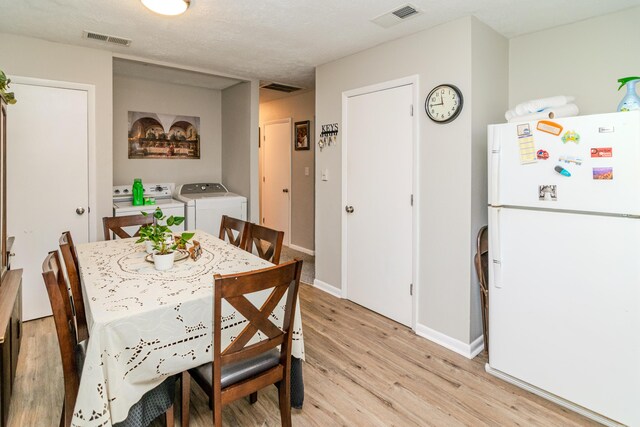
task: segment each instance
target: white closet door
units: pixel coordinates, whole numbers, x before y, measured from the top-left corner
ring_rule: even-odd
[[[412,206],[413,120],[411,113],[413,94],[412,84],[351,97],[347,99],[346,146],[347,155],[346,196],[347,226],[346,240],[347,297],[353,301],[409,327],[412,319],[412,299],[410,291],[412,280],[412,266],[413,210]]]
[[[63,231],[71,231],[75,244],[88,242],[89,227],[88,202],[89,198],[88,175],[88,95],[86,91],[15,83],[12,87],[18,102],[8,110],[7,143],[7,197],[8,211],[7,220],[8,234],[16,237],[13,251],[16,255],[12,262],[12,268],[23,268],[23,321],[50,315],[51,309],[42,278],[42,264],[48,252],[58,248],[58,241]]]

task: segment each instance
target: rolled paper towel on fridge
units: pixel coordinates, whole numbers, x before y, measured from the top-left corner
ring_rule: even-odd
[[[540,112],[546,109],[557,107],[572,103],[576,98],[572,96],[555,96],[553,97],[531,100],[517,105],[514,109],[517,115],[523,115],[531,113]]]
[[[515,116],[508,120],[509,123],[520,122],[534,122],[539,120],[543,120],[551,118],[549,111],[545,111],[541,112],[535,113],[530,114]]]
[[[573,117],[579,115],[579,110],[576,104],[568,104],[561,106],[555,107],[545,110],[545,112],[549,111],[549,118],[554,118]]]
[[[569,104],[563,106],[546,109],[540,112],[523,115],[515,116],[508,120],[509,123],[516,122],[530,122],[534,121],[558,118],[578,116],[579,112],[578,107],[574,104]]]
[[[514,109],[510,109],[512,110],[508,110],[505,114],[505,118],[508,122],[513,118],[517,116],[517,115]]]

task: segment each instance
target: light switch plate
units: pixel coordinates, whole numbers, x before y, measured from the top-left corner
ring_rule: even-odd
[[[322,181],[328,181],[329,179],[329,173],[328,169],[324,169],[322,172],[321,177]]]

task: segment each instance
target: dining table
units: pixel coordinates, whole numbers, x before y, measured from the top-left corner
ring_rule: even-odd
[[[174,264],[169,271],[157,271],[148,256],[143,244],[136,243],[137,238],[103,241],[76,245],[89,334],[72,424],[76,426],[96,426],[127,425],[130,410],[141,402],[157,387],[172,382],[177,374],[212,361],[213,290],[215,274],[233,274],[266,268],[273,264],[201,230],[196,230],[192,241],[198,241],[203,252],[197,260],[187,258]],[[292,375],[292,395],[303,393],[301,362],[305,356],[299,301],[296,306],[292,336],[292,358],[299,363],[300,375]],[[227,347],[249,322],[229,304],[222,301],[222,344]],[[286,294],[271,314],[272,320],[282,324]],[[268,291],[249,295],[251,302],[258,307],[266,299]],[[249,344],[265,338],[259,331]]]

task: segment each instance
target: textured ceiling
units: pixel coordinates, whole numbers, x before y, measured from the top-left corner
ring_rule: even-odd
[[[139,0],[0,0],[0,31],[45,39],[58,42],[110,50],[118,53],[208,69],[243,77],[274,81],[306,87],[314,87],[314,67],[378,44],[465,16],[473,15],[507,37],[536,31],[639,5],[640,0],[414,0],[409,2],[425,13],[387,29],[375,25],[370,20],[403,4],[405,0],[192,0],[190,9],[180,17],[164,17],[148,11]],[[104,44],[82,38],[83,29],[132,39],[133,43],[128,48]]]
[[[197,72],[141,62],[117,58],[113,59],[113,74],[116,75],[134,77],[157,81],[190,86],[201,87],[211,89],[222,90],[241,82],[241,80],[235,79]]]

